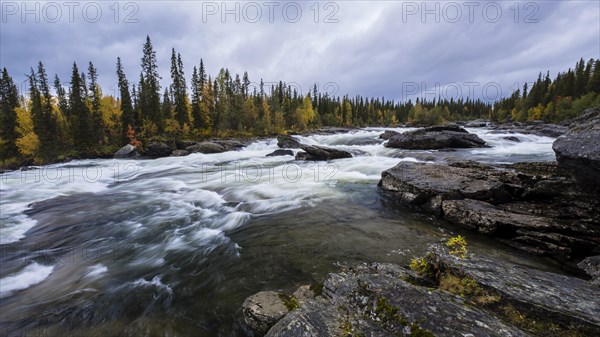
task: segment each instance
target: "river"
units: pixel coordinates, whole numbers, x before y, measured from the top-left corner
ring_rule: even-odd
[[[411,257],[422,253],[430,243],[457,232],[466,236],[471,249],[501,256],[512,261],[548,270],[557,268],[550,261],[526,255],[479,235],[461,231],[441,220],[400,207],[376,187],[382,171],[402,161],[440,161],[467,159],[497,163],[524,161],[553,161],[552,138],[531,135],[495,133],[486,128],[468,129],[487,141],[491,148],[451,151],[406,151],[384,147],[378,137],[384,129],[369,128],[346,133],[296,136],[304,144],[321,145],[351,151],[355,157],[328,162],[299,162],[290,156],[265,157],[277,148],[275,139],[257,141],[239,151],[144,160],[82,160],[1,174],[0,205],[0,335],[8,336],[242,336],[247,333],[241,323],[240,306],[246,297],[262,290],[278,289],[291,292],[301,285],[322,281],[325,276],[343,266],[368,261],[407,263]],[[521,143],[503,139],[508,135],[520,137]],[[393,129],[402,132],[411,129]]]

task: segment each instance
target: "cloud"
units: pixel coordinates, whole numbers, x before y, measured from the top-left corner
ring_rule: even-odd
[[[280,80],[297,83],[305,94],[315,82],[322,88],[326,83],[336,82],[340,94],[376,96],[397,99],[416,98],[407,96],[406,83],[415,83],[431,93],[436,87],[456,83],[464,88],[463,97],[469,93],[464,83],[477,82],[481,85],[472,94],[481,98],[483,85],[491,82],[498,83],[506,96],[514,88],[536,78],[538,72],[549,70],[552,76],[573,66],[579,58],[600,58],[600,3],[584,1],[541,1],[497,2],[490,1],[472,2],[350,1],[316,2],[256,2],[224,2],[162,1],[120,2],[117,10],[114,2],[78,2],[72,14],[63,2],[28,2],[30,13],[23,17],[22,2],[3,1],[0,34],[0,65],[7,68],[17,82],[23,82],[31,66],[42,60],[51,77],[57,72],[64,84],[68,82],[73,61],[83,70],[90,60],[97,66],[105,93],[114,93],[116,57],[121,57],[130,82],[135,83],[139,78],[141,51],[146,35],[150,35],[157,54],[163,86],[168,85],[171,47],[182,54],[187,78],[202,57],[210,74],[215,75],[221,67],[227,67],[234,73],[248,72],[252,81],[276,82]],[[63,15],[57,19],[54,11],[58,3]],[[101,8],[101,16],[94,15],[97,8]]]

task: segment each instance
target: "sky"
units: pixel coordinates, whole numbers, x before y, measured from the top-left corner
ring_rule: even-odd
[[[6,67],[22,91],[27,89],[26,74],[42,60],[51,79],[56,73],[67,85],[74,61],[82,71],[91,60],[97,69],[104,94],[117,95],[116,58],[120,56],[130,83],[136,83],[139,78],[143,42],[149,34],[157,55],[163,87],[170,84],[170,59],[172,47],[181,54],[188,83],[194,66],[198,66],[202,58],[209,74],[216,75],[220,68],[228,68],[233,74],[247,72],[254,85],[263,80],[267,85],[283,80],[305,95],[316,83],[319,91],[337,95],[358,95],[403,100],[425,97],[460,98],[475,97],[490,101],[507,96],[526,82],[535,80],[539,72],[550,71],[551,77],[573,66],[579,59],[600,58],[600,1],[334,1],[25,1],[2,1],[0,8],[0,67]]]

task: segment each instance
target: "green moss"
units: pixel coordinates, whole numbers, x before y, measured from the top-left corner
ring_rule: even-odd
[[[280,299],[281,299],[288,310],[289,311],[295,310],[296,309],[300,307],[298,300],[292,295],[290,295],[292,296],[280,293],[278,295]]]
[[[386,324],[387,323],[398,323],[403,326],[405,326],[409,324],[408,320],[400,312],[398,308],[390,304],[386,299],[382,297],[378,297],[377,301],[377,305],[375,309],[375,312],[380,319],[382,323]]]
[[[412,323],[410,327],[410,332],[409,336],[412,337],[434,337],[436,336],[429,331],[420,327],[417,323]]]
[[[439,289],[445,291],[464,297],[476,304],[484,305],[499,302],[501,298],[500,296],[483,288],[473,279],[469,277],[459,277],[450,273],[446,273],[440,277]]]
[[[556,336],[567,337],[583,337],[588,335],[573,328],[569,327],[563,327],[558,325],[553,322],[536,319],[525,314],[513,307],[513,306],[509,304],[500,307],[498,313],[503,319],[514,325],[524,331],[536,336],[545,337],[552,337]]]

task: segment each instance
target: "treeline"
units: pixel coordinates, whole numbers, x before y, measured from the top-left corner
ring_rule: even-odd
[[[502,99],[494,104],[494,109],[490,113],[490,119],[497,121],[513,120],[523,122],[529,120],[542,120],[546,122],[556,123],[576,117],[584,110],[590,107],[600,105],[600,60],[589,59],[586,63],[582,57],[576,64],[574,69],[569,68],[566,72],[559,73],[553,81],[548,71],[544,77],[540,71],[536,81],[528,89],[528,83],[524,84],[522,91],[517,89],[510,97]]]
[[[400,102],[383,98],[347,97],[335,97],[318,91],[316,86],[306,95],[297,92],[293,87],[282,82],[266,87],[261,79],[259,86],[253,86],[247,73],[234,75],[222,68],[214,78],[207,74],[202,60],[192,68],[190,84],[186,82],[183,62],[180,54],[173,49],[171,55],[170,86],[161,88],[156,54],[148,36],[142,50],[140,79],[133,83],[126,77],[120,58],[116,62],[119,98],[104,94],[97,80],[97,70],[90,61],[85,72],[81,72],[77,64],[73,64],[69,86],[64,86],[56,74],[51,85],[42,62],[29,74],[29,91],[27,96],[20,94],[7,70],[3,69],[0,81],[0,139],[1,159],[4,167],[19,165],[25,158],[40,163],[73,158],[111,156],[114,151],[127,143],[142,146],[150,141],[173,142],[182,139],[198,140],[211,137],[229,137],[270,135],[292,131],[297,132],[325,126],[361,127],[366,126],[395,126],[399,124],[430,125],[454,121],[493,117],[497,120],[504,120],[509,116],[516,120],[547,118],[551,121],[570,117],[584,105],[598,99],[598,62],[578,63],[576,70],[562,74],[554,81],[539,79],[528,92],[525,86],[523,95],[518,91],[494,105],[473,99],[423,100]],[[546,112],[547,104],[556,104]],[[540,105],[544,111],[537,115]],[[583,75],[579,74],[581,65]]]

